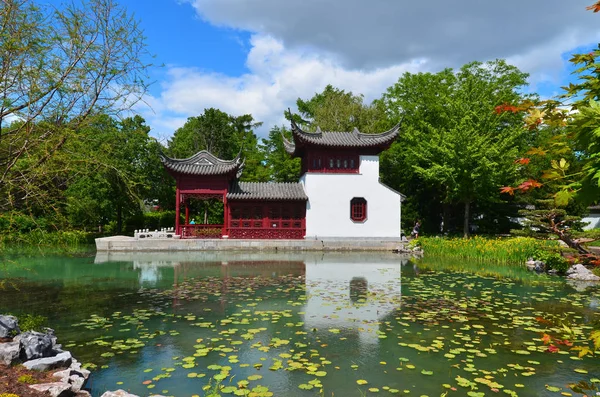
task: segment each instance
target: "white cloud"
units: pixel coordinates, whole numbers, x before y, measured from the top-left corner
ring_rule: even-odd
[[[405,72],[437,71],[445,67],[458,67],[469,61],[504,58],[531,74],[532,90],[540,83],[558,84],[565,66],[561,54],[578,46],[600,40],[599,16],[585,10],[590,0],[508,0],[501,3],[481,0],[463,0],[459,1],[433,0],[426,2],[411,0],[188,0],[203,19],[213,24],[253,32],[246,61],[247,73],[240,76],[228,76],[189,65],[167,67],[167,76],[160,84],[160,93],[147,99],[156,113],[142,112],[154,130],[154,135],[169,136],[189,117],[199,115],[205,108],[214,107],[235,115],[250,113],[265,125],[257,132],[264,137],[271,126],[284,123],[283,111],[294,104],[298,97],[307,99],[329,84],[356,93],[363,93],[367,101],[377,98]]]
[[[320,56],[308,50],[286,50],[280,41],[268,36],[254,35],[251,40],[252,47],[247,59],[248,73],[238,77],[232,77],[191,67],[168,66],[167,79],[162,82],[159,96],[146,98],[148,103],[156,113],[138,108],[152,127],[155,135],[168,135],[183,124],[187,117],[199,115],[206,108],[215,107],[234,115],[251,113],[257,121],[264,121],[264,126],[257,132],[264,137],[271,126],[284,123],[283,111],[289,107],[293,107],[297,98],[309,98],[328,84],[356,93],[363,93],[367,102],[377,98],[406,71],[415,72],[422,70],[426,64],[426,60],[418,60],[408,63],[366,71],[345,69],[334,61]]]

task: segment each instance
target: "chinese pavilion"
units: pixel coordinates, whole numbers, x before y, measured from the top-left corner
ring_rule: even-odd
[[[389,147],[399,133],[399,125],[386,132],[378,134],[363,134],[356,129],[351,132],[305,132],[292,122],[293,143],[284,138],[284,148],[291,156],[301,158],[302,175],[298,183],[259,183],[238,181],[244,165],[240,153],[234,160],[222,160],[204,150],[187,159],[173,159],[162,155],[162,162],[166,169],[176,180],[176,234],[185,238],[296,239],[326,237],[357,238],[400,238],[400,227],[402,195],[379,182],[379,153]],[[188,203],[191,198],[216,198],[223,202],[224,214],[223,224],[190,224]],[[181,224],[181,210],[185,211],[185,222]]]

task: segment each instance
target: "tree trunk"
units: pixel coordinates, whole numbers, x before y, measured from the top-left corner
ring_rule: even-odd
[[[470,202],[468,201],[466,203],[465,201],[464,218],[463,230],[464,238],[468,238],[469,236],[469,227],[470,207]]]
[[[443,206],[442,220],[442,224],[440,230],[443,235],[444,234],[449,231],[450,213],[450,208],[449,204],[444,203]]]
[[[122,208],[121,204],[118,204],[117,207],[117,234],[121,234],[122,232]]]

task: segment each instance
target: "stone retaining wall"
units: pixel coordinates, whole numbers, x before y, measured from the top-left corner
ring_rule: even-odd
[[[237,250],[272,251],[394,251],[404,248],[405,242],[395,238],[379,238],[333,239],[279,240],[250,240],[228,239],[137,239],[133,237],[121,236],[115,236],[96,239],[96,247],[98,251],[122,251],[126,252],[135,251],[217,251],[222,250],[233,251]]]

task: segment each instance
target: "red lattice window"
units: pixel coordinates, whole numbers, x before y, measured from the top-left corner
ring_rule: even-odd
[[[364,222],[367,217],[367,201],[363,198],[356,198],[356,197],[351,200],[350,211],[350,216],[353,221],[358,222]]]

